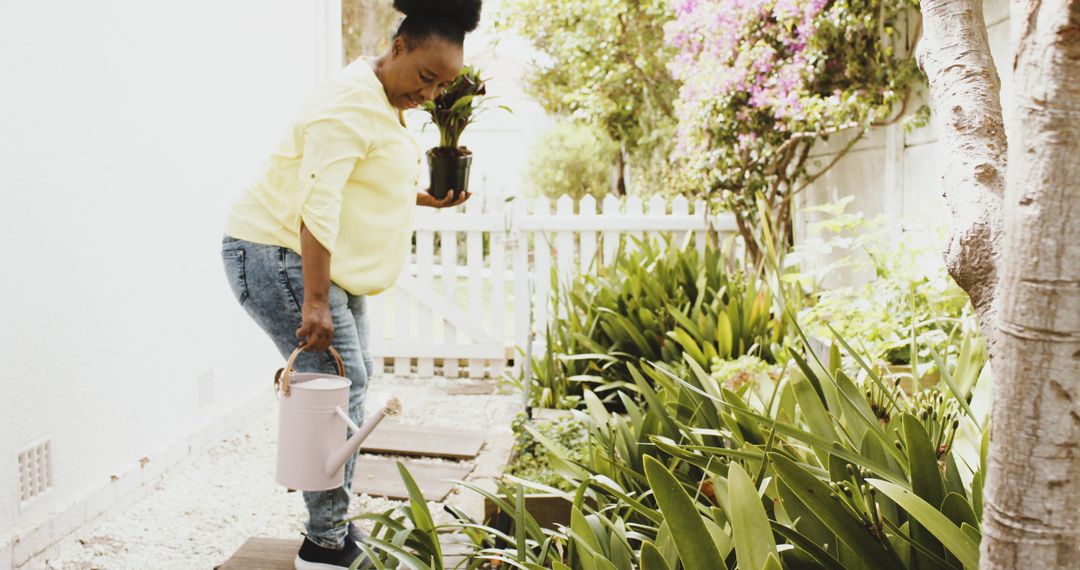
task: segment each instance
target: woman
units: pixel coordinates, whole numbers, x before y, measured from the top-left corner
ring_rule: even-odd
[[[292,127],[256,181],[232,208],[227,222],[222,254],[232,291],[249,314],[273,340],[284,358],[299,345],[305,350],[295,362],[295,370],[336,373],[334,362],[326,350],[332,345],[344,359],[346,374],[351,381],[349,415],[359,424],[372,363],[367,346],[366,296],[391,287],[405,260],[410,243],[412,206],[449,207],[466,202],[468,192],[437,200],[426,191],[415,192],[421,161],[419,147],[405,128],[401,112],[431,100],[456,77],[462,66],[464,36],[478,26],[481,0],[395,0],[394,6],[406,15],[388,52],[375,60],[359,59],[322,85],[300,111]],[[303,493],[309,513],[306,537],[294,562],[297,570],[347,568],[360,554],[358,529],[343,524],[348,508],[355,456],[346,463],[344,487],[327,491]]]

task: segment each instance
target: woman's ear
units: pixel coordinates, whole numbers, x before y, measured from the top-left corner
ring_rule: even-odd
[[[408,51],[408,47],[406,41],[404,37],[400,35],[394,38],[391,48],[391,53],[393,57],[397,57],[403,54]]]

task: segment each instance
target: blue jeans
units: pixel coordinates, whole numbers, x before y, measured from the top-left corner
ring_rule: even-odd
[[[222,244],[222,255],[226,274],[233,293],[245,310],[272,339],[285,360],[300,343],[294,332],[301,326],[301,307],[304,297],[301,257],[288,248],[256,243],[225,237]],[[368,348],[368,329],[365,298],[348,293],[335,284],[330,284],[329,305],[334,326],[333,345],[345,362],[346,376],[350,379],[349,416],[360,426],[363,420],[363,402],[373,365]],[[355,458],[355,454],[345,463],[343,487],[325,491],[302,493],[309,512],[307,533],[310,540],[325,548],[340,548],[348,531],[344,523],[349,503]],[[330,354],[305,352],[298,356],[293,368],[299,372],[323,372],[337,374],[336,366]]]

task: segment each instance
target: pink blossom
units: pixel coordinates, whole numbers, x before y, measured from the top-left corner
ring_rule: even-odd
[[[805,110],[802,97],[807,96],[814,71],[809,62],[820,58],[822,54],[811,53],[810,42],[817,30],[817,20],[828,6],[829,0],[671,0],[675,17],[665,28],[665,41],[677,51],[669,66],[674,77],[682,82],[677,111],[680,120],[679,149],[688,150],[698,146],[685,137],[701,136],[701,118],[708,116],[718,101],[745,100],[749,109],[736,110],[729,120],[748,121],[755,110],[782,121],[790,119],[800,120]]]

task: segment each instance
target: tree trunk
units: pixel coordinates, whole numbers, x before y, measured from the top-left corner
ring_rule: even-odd
[[[625,176],[626,171],[624,151],[621,147],[616,152],[615,163],[612,168],[612,191],[618,196],[622,197],[626,196],[627,192]]]
[[[1005,227],[998,296],[1000,310],[997,355],[994,361],[995,390],[988,478],[984,499],[983,568],[1080,568],[1080,0],[1014,0],[1012,16],[1015,90],[1015,125],[1011,124],[1009,166],[1004,204]]]
[[[947,269],[960,287],[969,294],[992,356],[996,338],[995,295],[1001,226],[1001,201],[1004,193],[1007,144],[999,99],[1000,83],[990,51],[982,10],[982,0],[923,0],[921,4],[924,32],[918,51],[918,61],[929,80],[932,107],[939,124],[939,145],[946,150],[942,167],[944,196],[950,210],[953,230],[944,254]]]
[[[379,23],[379,4],[378,0],[361,0],[362,12],[362,28],[360,40],[360,47],[362,56],[375,56],[379,55],[380,34]]]

